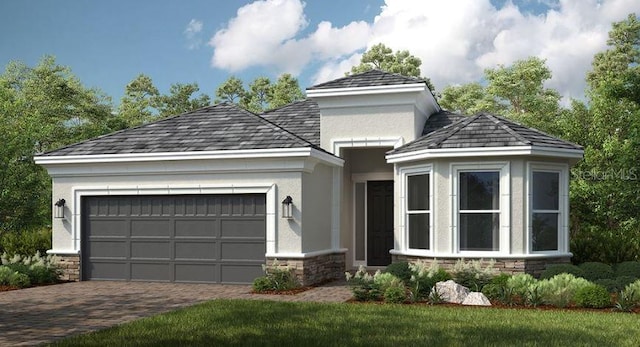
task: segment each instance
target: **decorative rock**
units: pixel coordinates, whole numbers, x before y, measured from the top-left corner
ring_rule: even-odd
[[[482,293],[480,292],[470,292],[466,297],[462,303],[462,305],[486,306],[491,306],[491,304],[487,297]]]
[[[457,283],[452,280],[449,280],[444,282],[437,282],[435,288],[443,302],[451,303],[455,303],[459,304],[463,302],[471,290]]]

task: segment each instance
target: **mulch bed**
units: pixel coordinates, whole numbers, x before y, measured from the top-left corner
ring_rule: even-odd
[[[253,294],[257,294],[278,295],[296,295],[300,293],[315,288],[311,286],[306,286],[308,287],[293,288],[295,289],[287,290],[280,290],[282,291],[275,290],[258,292],[253,290],[250,292]]]
[[[17,290],[21,288],[5,285],[0,285],[0,292],[10,291],[13,290]]]
[[[30,287],[22,288],[6,285],[0,285],[0,292],[10,291],[15,290],[26,289],[35,287],[48,286],[53,285],[67,283],[71,281],[59,281],[61,282],[53,283],[47,283],[31,285]]]

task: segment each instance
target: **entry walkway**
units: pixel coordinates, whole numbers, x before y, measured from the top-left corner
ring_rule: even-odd
[[[35,345],[52,341],[64,337],[102,329],[144,317],[150,316],[214,299],[252,299],[290,301],[329,302],[344,302],[350,298],[351,294],[344,282],[334,282],[294,295],[263,295],[251,294],[251,286],[245,285],[188,284],[133,282],[87,281],[24,289],[0,293],[0,346]]]

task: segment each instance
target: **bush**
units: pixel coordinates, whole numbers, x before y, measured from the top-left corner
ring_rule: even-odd
[[[610,279],[615,277],[614,271],[611,266],[600,262],[587,262],[579,265],[579,268],[583,270],[583,273],[582,277],[590,281],[593,281],[603,279]]]
[[[636,261],[628,261],[620,263],[615,266],[615,273],[617,277],[626,276],[630,276],[640,280],[640,262]]]
[[[12,232],[6,231],[0,234],[0,253],[6,253],[10,256],[18,255],[33,254],[39,253],[44,254],[47,250],[51,249],[51,243],[52,233],[50,228],[41,228],[39,229],[26,230],[21,232],[13,231]]]
[[[627,285],[623,291],[624,292],[629,296],[631,301],[636,305],[640,305],[640,280],[638,280],[628,285]]]
[[[9,280],[10,276],[15,272],[8,267],[6,266],[0,266],[0,285],[9,285]]]
[[[399,278],[394,275],[390,273],[385,273],[375,272],[373,279],[374,286],[378,293],[384,294],[388,288],[395,286],[402,286],[404,289],[404,284]]]
[[[275,291],[284,291],[299,288],[300,284],[297,278],[293,272],[293,269],[285,266],[280,266],[276,259],[271,266],[262,265],[265,275],[254,280],[253,287],[256,292]]]
[[[500,274],[492,278],[490,282],[483,287],[482,292],[488,299],[493,300],[498,300],[502,302],[504,298],[505,290],[507,286],[507,281],[512,277],[507,274]]]
[[[2,264],[13,271],[24,274],[28,276],[31,284],[47,284],[59,282],[60,270],[57,265],[57,261],[56,257],[50,255],[43,257],[38,253],[31,257],[27,256],[15,255],[10,257],[5,253],[0,258]]]
[[[393,263],[388,266],[384,271],[384,273],[389,273],[393,275],[398,278],[405,283],[409,283],[410,279],[411,279],[412,273],[408,262],[396,262],[398,263]]]
[[[413,302],[425,299],[428,299],[432,289],[437,282],[449,280],[451,277],[446,271],[440,268],[436,261],[430,264],[419,261],[408,265],[411,272],[411,277],[409,281],[404,283],[410,288]]]
[[[377,300],[380,298],[380,294],[377,290],[377,287],[374,283],[374,276],[369,274],[364,266],[360,266],[353,276],[350,272],[346,272],[345,274],[347,282],[354,296],[357,301],[362,301]],[[380,273],[378,271],[376,274]]]
[[[403,303],[406,299],[406,290],[401,280],[393,283],[384,291],[384,301],[390,303]]]
[[[577,306],[581,307],[592,308],[603,308],[611,306],[611,297],[608,291],[604,287],[594,284],[589,284],[591,285],[584,286],[580,288],[576,291],[574,296],[574,300]]]
[[[533,284],[537,282],[535,278],[528,274],[517,274],[510,277],[505,285],[512,290],[514,294],[518,296],[524,301],[530,288]]]
[[[455,282],[468,288],[473,291],[480,292],[486,284],[490,283],[491,279],[495,276],[497,272],[493,267],[495,262],[492,260],[488,263],[486,267],[482,267],[484,262],[473,260],[468,263],[461,259],[455,263],[452,273],[452,276]]]
[[[25,288],[31,286],[31,282],[29,278],[26,274],[15,272],[10,276],[9,275],[8,284],[8,285],[19,288]]]
[[[603,287],[610,293],[615,293],[623,289],[624,287],[625,286],[620,287],[615,279],[599,279],[601,280],[596,280],[592,282]]]
[[[565,307],[573,301],[576,291],[585,286],[592,285],[592,283],[582,278],[566,273],[561,273],[549,279],[539,281],[534,285],[537,285],[540,296],[545,303],[558,307]]]
[[[584,277],[584,271],[577,266],[570,264],[555,264],[547,267],[541,274],[540,279],[549,279],[559,274],[565,273],[574,275],[576,277]]]

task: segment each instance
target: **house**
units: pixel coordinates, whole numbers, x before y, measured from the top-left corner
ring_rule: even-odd
[[[293,266],[306,284],[341,277],[344,271],[358,266],[383,267],[394,261],[422,259],[449,266],[459,259],[496,259],[496,267],[506,272],[540,272],[546,264],[567,262],[571,256],[568,246],[568,202],[569,168],[583,157],[583,148],[498,116],[483,113],[467,117],[442,110],[422,80],[374,70],[323,83],[307,89],[307,99],[257,115],[231,104],[220,104],[99,137],[42,154],[34,159],[47,169],[53,181],[53,200],[57,214],[53,221],[53,253],[60,256],[70,280],[104,279],[191,282],[247,283],[262,273],[261,265],[275,261]]]

